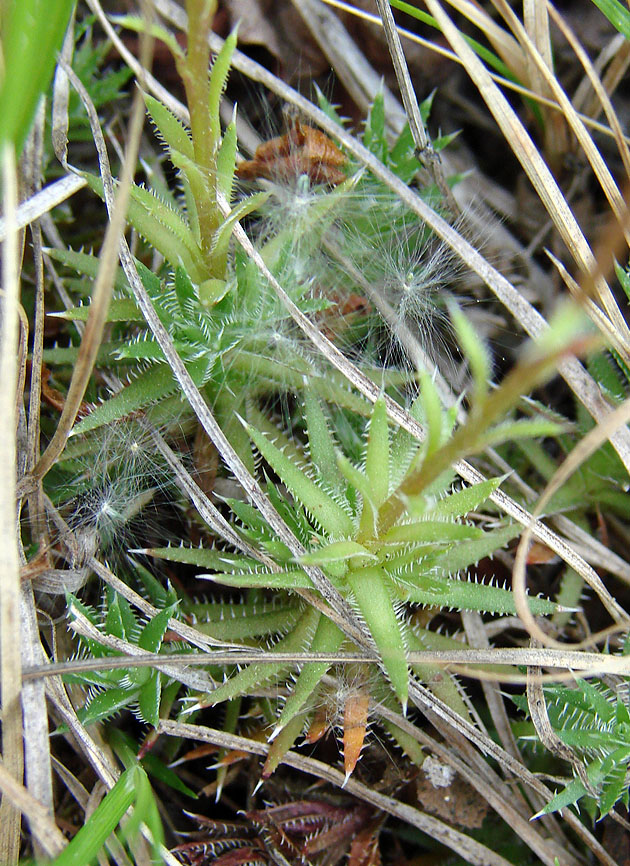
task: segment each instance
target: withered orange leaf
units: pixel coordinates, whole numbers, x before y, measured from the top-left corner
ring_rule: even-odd
[[[369,693],[362,691],[350,696],[346,699],[344,710],[344,731],[343,735],[344,755],[344,768],[347,779],[355,769],[365,739],[369,704]]]

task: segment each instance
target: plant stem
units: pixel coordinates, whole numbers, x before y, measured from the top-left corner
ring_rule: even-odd
[[[219,213],[216,203],[216,168],[215,161],[218,142],[208,123],[210,51],[208,37],[216,10],[216,0],[187,0],[188,28],[188,43],[186,63],[179,70],[185,86],[190,118],[191,131],[196,162],[207,177],[208,186],[207,195],[201,197],[197,202],[202,250],[208,262],[213,235],[218,223]],[[222,274],[209,273],[208,277],[222,277]]]

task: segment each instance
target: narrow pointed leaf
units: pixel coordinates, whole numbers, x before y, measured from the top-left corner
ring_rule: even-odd
[[[473,407],[479,411],[481,410],[483,401],[488,391],[488,385],[491,374],[491,361],[486,345],[480,338],[478,333],[457,305],[453,302],[448,305],[451,319],[457,337],[459,346],[468,361],[472,375],[474,388],[473,401]]]
[[[296,739],[301,733],[307,717],[306,713],[295,715],[280,732],[276,738],[272,741],[267,757],[262,770],[262,778],[267,779],[271,776],[286,753],[294,744]]]
[[[248,424],[246,430],[261,454],[278,474],[291,492],[328,534],[334,538],[347,537],[355,534],[352,519],[340,505],[297,467],[261,433]]]
[[[370,698],[369,692],[361,690],[358,694],[350,694],[346,700],[344,711],[344,727],[343,736],[344,768],[346,779],[352,774],[358,761],[366,736],[368,713]]]
[[[230,574],[198,574],[196,579],[206,579],[222,585],[240,588],[262,588],[290,590],[295,589],[313,589],[313,583],[304,571],[298,569],[290,571],[270,572],[266,574],[246,572]]]
[[[285,663],[276,664],[270,663],[261,664],[253,663],[229,679],[213,691],[207,694],[200,699],[201,706],[215,705],[225,700],[231,700],[241,695],[248,694],[253,688],[257,688],[284,675],[290,667]],[[286,653],[303,651],[308,644],[309,638],[320,614],[313,608],[309,608],[303,615],[294,628],[288,635],[277,643],[270,652],[279,652]]]
[[[325,565],[329,563],[348,560],[355,557],[372,560],[376,560],[376,556],[368,551],[363,545],[353,541],[341,541],[325,545],[299,557],[299,563],[307,565]]]
[[[483,481],[471,486],[465,487],[441,500],[431,509],[430,516],[438,518],[453,518],[462,517],[479,508],[500,485],[504,479],[504,476]]]
[[[465,544],[460,544],[443,554],[436,556],[432,564],[432,572],[438,576],[447,576],[455,574],[491,555],[521,533],[522,527],[517,524],[513,524],[499,529],[486,532],[479,539],[471,539]]]
[[[82,434],[121,419],[134,412],[155,404],[177,390],[177,384],[169,367],[160,363],[141,374],[129,384],[91,412],[74,427],[73,435]],[[198,385],[202,383],[207,369],[207,360],[201,359],[187,365],[188,371]]]
[[[159,720],[159,713],[161,694],[161,677],[159,671],[152,670],[149,677],[140,690],[138,697],[138,704],[141,715],[145,722],[153,727],[157,727]]]
[[[362,615],[371,633],[393,688],[404,707],[406,707],[408,692],[408,670],[405,647],[384,572],[378,567],[368,567],[358,570],[349,572],[346,578]]]
[[[138,646],[148,653],[157,653],[161,646],[164,635],[168,627],[168,622],[174,615],[178,604],[173,604],[161,611],[148,622],[143,629],[138,640]]]
[[[236,109],[235,107],[232,119],[225,130],[223,137],[217,156],[217,182],[220,190],[228,203],[231,202],[235,170],[237,146],[236,117]]]
[[[417,585],[411,585],[412,575],[406,575],[406,582],[401,592],[407,602],[422,604],[426,606],[460,610],[473,610],[498,614],[517,614],[512,591],[503,588],[462,580],[442,578],[422,574],[417,576]],[[554,602],[539,597],[528,597],[528,604],[532,613],[536,615],[553,614],[558,608]]]
[[[224,265],[227,258],[227,253],[234,227],[239,220],[258,209],[266,200],[270,194],[266,192],[259,192],[250,196],[245,199],[233,209],[229,215],[216,231],[213,237],[211,251],[212,259],[219,267]],[[221,273],[215,270],[214,273]]]
[[[483,530],[479,527],[446,521],[427,520],[394,526],[383,537],[383,544],[408,543],[446,543],[455,541],[479,539],[483,537]]]
[[[554,437],[559,436],[565,428],[559,423],[545,419],[524,419],[500,424],[492,428],[480,437],[475,447],[478,451],[488,447],[494,447],[505,442],[512,442],[520,439]]]
[[[119,779],[60,855],[54,860],[55,866],[82,866],[95,861],[107,839],[116,828],[129,808],[135,802],[138,773],[145,774],[143,769],[137,765],[122,773]]]
[[[369,482],[372,493],[372,499],[377,509],[386,500],[389,492],[389,432],[386,405],[384,401],[381,397],[375,404],[369,426],[365,472]]]
[[[151,119],[163,141],[170,150],[177,150],[192,160],[194,159],[194,151],[193,144],[187,129],[164,104],[147,93],[143,93],[146,106]]]
[[[342,478],[337,467],[335,442],[328,426],[324,412],[318,399],[310,388],[305,388],[304,393],[304,412],[308,434],[309,447],[311,459],[318,472],[321,479],[333,492],[340,493],[342,488]]]
[[[309,662],[304,665],[278,719],[276,730],[283,728],[296,714],[300,712],[315,690],[330,667],[327,662]],[[338,627],[324,615],[321,614],[310,649],[311,652],[322,653],[334,653],[338,651],[344,639],[344,635]]]
[[[133,300],[129,299],[112,299],[108,310],[106,322],[144,322],[143,314]],[[91,305],[84,305],[63,311],[47,314],[51,317],[62,319],[69,321],[87,321],[91,309]]]
[[[96,722],[104,721],[128,706],[136,700],[138,695],[138,689],[132,689],[120,687],[108,689],[95,696],[85,708],[79,710],[77,714],[82,723],[87,726]]]
[[[225,87],[233,53],[237,42],[237,32],[235,28],[228,36],[213,63],[209,78],[209,102],[208,106],[209,128],[208,132],[213,147],[217,146],[220,136],[220,117],[219,108],[222,95]]]

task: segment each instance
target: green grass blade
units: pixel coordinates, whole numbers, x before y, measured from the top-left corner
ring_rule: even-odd
[[[19,155],[29,130],[39,101],[51,81],[56,62],[57,53],[61,46],[75,0],[56,0],[52,3],[47,0],[11,0],[3,5],[2,35],[3,72],[0,88],[0,146],[10,141]]]
[[[138,778],[138,774],[144,774],[144,770],[137,766],[123,772],[120,778],[66,848],[49,866],[85,866],[95,860],[107,839],[118,825],[128,809],[135,802]]]

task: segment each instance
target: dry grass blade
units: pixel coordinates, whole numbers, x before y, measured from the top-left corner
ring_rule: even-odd
[[[630,674],[630,660],[626,657],[590,652],[580,652],[575,649],[525,648],[476,648],[411,652],[406,655],[409,664],[429,664],[457,668],[463,675],[491,682],[527,683],[524,675],[499,674],[491,671],[483,672],[480,666],[543,666],[558,670],[568,669],[567,675],[556,673],[542,676],[544,681],[572,680],[575,671],[579,671],[585,676],[599,676],[605,674],[621,676]],[[329,664],[373,664],[377,659],[374,652],[353,653],[339,652],[333,654],[304,652],[271,653],[245,648],[235,644],[230,651],[208,650],[204,653],[190,653],[180,656],[170,656],[166,659],[158,654],[137,653],[137,648],[133,651],[134,655],[117,658],[78,659],[59,663],[40,664],[23,671],[23,681],[28,681],[57,676],[60,674],[98,670],[114,670],[129,667],[156,667],[165,663],[173,667],[216,665],[243,665],[255,662],[274,664],[279,663],[300,665],[311,662],[325,662]],[[127,653],[127,644],[113,641],[111,647]],[[583,642],[582,646],[591,646],[596,642],[594,636]],[[509,620],[504,627],[515,627],[518,623]],[[97,635],[87,627],[84,634]],[[601,637],[602,641],[611,634],[610,630]]]
[[[16,359],[18,355],[17,332],[19,293],[18,270],[18,236],[15,220],[17,201],[17,178],[14,152],[8,144],[2,152],[2,180],[7,236],[3,247],[0,331],[0,436],[0,568],[0,613],[2,732],[3,774],[11,776],[17,786],[21,786],[23,771],[21,684],[21,644],[19,559],[16,520],[17,427],[16,401],[18,374]],[[18,861],[20,841],[20,812],[8,796],[0,803],[0,861],[11,866]]]
[[[626,173],[626,180],[630,179],[630,151],[617,114],[612,104],[606,88],[603,84],[581,43],[574,33],[554,6],[548,1],[549,13],[567,40],[586,73],[587,78],[591,85],[599,105],[604,112],[615,139]]]
[[[555,100],[525,86],[489,70],[488,74],[495,83],[520,95],[556,112],[562,112],[561,108]],[[630,62],[626,48],[627,44],[623,36],[619,33],[620,41],[610,52],[614,59],[610,66],[615,70],[609,70],[604,80],[604,85],[609,93],[617,86]],[[461,58],[442,44],[424,38],[398,25],[397,30],[401,37],[459,65],[463,65]],[[382,26],[379,16],[375,15],[342,0],[320,0],[325,4],[350,14],[362,20]],[[595,120],[589,107],[587,111],[579,114],[580,119],[586,126],[608,137],[614,137],[614,132],[607,126]],[[518,51],[519,64],[523,64],[522,53],[517,42],[511,38]],[[481,12],[484,27],[490,26],[486,22],[491,21],[485,12]],[[359,106],[365,111],[369,104]],[[630,143],[630,138],[625,135],[625,141]],[[505,35],[506,31],[499,27],[500,32]],[[467,5],[467,10],[476,9]],[[398,132],[400,127],[393,124]],[[454,1],[450,5],[457,6]]]
[[[630,421],[630,399],[628,399],[581,439],[558,469],[547,485],[533,513],[535,515],[541,513],[552,496],[590,455],[594,453],[610,436],[613,431]],[[547,646],[559,648],[566,645],[554,640],[544,633],[531,614],[526,599],[526,556],[532,535],[530,527],[526,527],[519,542],[513,569],[513,586],[517,611],[530,632],[531,636]],[[625,613],[626,624],[629,618]]]
[[[304,757],[290,751],[282,757],[282,763],[300,771],[327,781],[372,806],[383,811],[420,830],[458,853],[472,866],[511,866],[507,860],[465,834],[453,829],[443,822],[397,800],[383,795],[352,779],[346,781],[343,773],[317,760]],[[224,748],[239,750],[266,756],[269,746],[247,738],[228,734],[214,729],[164,720],[160,722],[158,733],[187,738],[219,745]]]
[[[501,9],[505,9],[505,13],[518,37],[522,42],[528,56],[534,64],[546,87],[550,89],[561,107],[565,118],[573,131],[601,186],[628,242],[630,242],[630,215],[623,197],[612,175],[589,134],[574,109],[570,101],[559,84],[552,70],[529,37],[518,19],[503,0],[496,0]],[[625,325],[614,299],[602,295],[601,299],[612,320],[619,327],[619,320]],[[578,258],[578,263],[584,268],[588,266],[588,271],[592,271],[592,267],[587,258],[581,262]],[[620,334],[625,336],[629,333],[621,328]],[[606,291],[602,285],[601,292]],[[573,43],[578,43],[574,38]]]
[[[448,0],[449,4],[474,24],[483,33],[497,53],[512,72],[522,81],[528,81],[528,70],[523,51],[517,40],[494,20],[480,5],[469,0]]]
[[[67,844],[65,839],[46,809],[24,788],[6,768],[3,761],[0,765],[0,789],[2,793],[2,803],[11,802],[11,807],[19,816],[20,812],[25,815],[37,836],[42,842],[42,846],[47,857],[55,857],[63,851]],[[18,863],[19,845],[14,860],[3,860],[7,865],[12,862]]]
[[[427,7],[438,21],[443,32],[461,59],[513,151],[528,176],[560,235],[580,269],[592,279],[598,296],[612,321],[624,340],[630,345],[630,332],[621,314],[578,223],[550,171],[521,122],[482,64],[444,11],[438,0],[426,0]],[[523,43],[537,63],[538,67],[558,97],[566,98],[525,33],[517,19],[514,27],[521,33]],[[583,140],[589,148],[589,158],[598,161],[593,153],[594,145]],[[569,103],[567,117],[569,121],[573,120],[573,110]],[[625,213],[625,204],[618,214]],[[608,190],[615,200],[614,190]],[[609,174],[604,165],[604,175]],[[580,132],[580,141],[584,138]]]
[[[460,215],[460,211],[444,175],[439,156],[434,150],[421,118],[418,103],[390,6],[389,0],[377,0],[377,4],[382,21],[408,122],[415,146],[416,155],[428,169],[441,194],[446,207],[454,218]]]
[[[546,7],[534,0],[526,0],[523,4],[523,12],[525,29],[542,58],[549,69],[553,69],[553,57],[549,24],[549,20]],[[527,58],[528,66],[533,89],[542,91],[542,84],[537,67],[530,65],[530,58]]]
[[[81,189],[86,186],[86,182],[83,178],[73,175],[67,175],[49,185],[19,204],[15,217],[16,228],[21,229],[48,213],[54,208],[61,204]],[[0,217],[0,242],[5,240],[6,233],[6,226],[5,217]]]
[[[48,716],[44,683],[23,683],[22,693],[25,763],[27,785],[30,792],[51,817],[54,813],[54,799],[52,777]],[[21,618],[23,629],[23,661],[25,666],[44,664],[45,656],[41,646],[35,600],[30,584],[26,584],[22,587],[21,598]],[[35,841],[37,850],[44,853],[46,846],[46,839],[40,838],[40,829],[38,825],[30,825],[30,829]]]
[[[102,339],[110,300],[112,295],[119,240],[124,231],[126,213],[144,120],[144,105],[141,93],[136,91],[131,115],[129,136],[122,176],[115,202],[112,196],[113,190],[110,185],[110,221],[107,228],[100,258],[99,272],[95,281],[89,316],[82,339],[78,357],[59,422],[54,435],[33,471],[33,477],[40,479],[48,472],[64,449],[84,396]],[[99,155],[102,166],[108,166],[107,152],[96,113],[87,93],[70,67],[66,65],[64,70],[81,96],[88,109],[95,140],[100,143]],[[142,40],[143,62],[147,63],[151,53],[152,41]],[[107,193],[107,183],[103,184]]]
[[[372,102],[374,95],[382,86],[386,112],[390,122],[395,129],[401,129],[405,121],[405,114],[395,97],[352,40],[342,23],[320,0],[292,0],[295,9],[302,16],[321,49],[335,70],[335,74],[344,82],[353,101],[360,107],[368,106]]]

